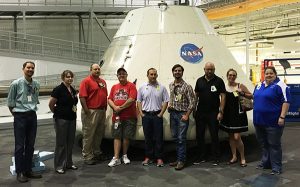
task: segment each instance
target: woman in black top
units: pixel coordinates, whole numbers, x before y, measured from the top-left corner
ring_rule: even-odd
[[[63,81],[61,84],[53,89],[49,103],[49,109],[55,114],[53,115],[56,134],[56,142],[54,162],[54,166],[57,173],[61,174],[65,173],[66,169],[70,169],[75,170],[79,168],[73,164],[72,157],[72,150],[74,142],[75,137],[76,123],[76,114],[77,108],[76,106],[78,102],[77,94],[75,89],[71,85],[73,82],[74,75],[72,71],[66,70],[61,74],[61,78]]]
[[[232,157],[228,164],[233,164],[237,162],[237,150],[239,151],[241,159],[240,164],[241,167],[245,167],[247,166],[244,154],[244,145],[240,133],[243,132],[248,131],[248,123],[246,111],[243,110],[239,101],[239,96],[241,95],[246,97],[250,99],[254,97],[250,92],[245,85],[235,82],[237,76],[237,72],[233,69],[229,69],[227,72],[227,78],[228,82],[226,85],[226,100],[224,110],[224,114],[222,122],[220,126],[220,129],[228,133],[229,133],[229,141],[232,154]]]

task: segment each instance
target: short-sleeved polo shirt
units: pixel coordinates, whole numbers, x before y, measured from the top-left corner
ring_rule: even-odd
[[[212,79],[208,81],[205,77],[205,76],[200,77],[196,82],[195,91],[198,95],[198,100],[197,111],[202,112],[216,112],[219,110],[220,102],[220,94],[222,93],[226,93],[226,90],[224,82],[221,78],[215,75]]]

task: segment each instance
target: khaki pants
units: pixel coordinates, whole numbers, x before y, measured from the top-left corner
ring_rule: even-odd
[[[83,109],[82,108],[81,115],[82,122],[83,140],[83,147],[82,151],[83,159],[86,160],[90,160],[97,156],[101,154],[102,152],[100,148],[101,142],[104,135],[105,129],[105,124],[106,112],[105,110],[95,109],[89,109],[90,113],[89,115],[86,115]]]

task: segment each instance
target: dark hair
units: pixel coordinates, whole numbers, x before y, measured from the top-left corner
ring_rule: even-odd
[[[228,78],[229,72],[231,72],[232,71],[236,73],[237,76],[237,71],[232,68],[231,68],[227,71],[226,75]]]
[[[72,71],[68,70],[64,70],[61,75],[61,79],[64,80],[65,76],[66,77],[69,73],[73,79],[74,75]]]
[[[180,67],[182,70],[182,72],[184,72],[184,68],[179,64],[175,64],[172,68],[172,73],[176,68]]]
[[[264,73],[265,73],[267,69],[268,69],[272,70],[275,74],[277,77],[277,71],[276,71],[274,66],[268,66],[267,68],[266,66]]]
[[[158,71],[154,68],[149,68],[147,71],[147,77],[149,75],[149,71],[153,70]]]
[[[35,63],[31,61],[25,61],[27,62],[23,63],[23,69],[28,65],[26,64],[30,64],[29,63],[33,65],[34,65],[35,68]]]

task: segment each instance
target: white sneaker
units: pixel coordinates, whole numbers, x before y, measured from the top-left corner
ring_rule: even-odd
[[[114,156],[108,165],[110,167],[112,167],[120,165],[121,163],[120,159],[116,159]]]
[[[130,164],[130,160],[128,158],[126,153],[125,155],[123,155],[122,159],[125,165],[126,164]]]

